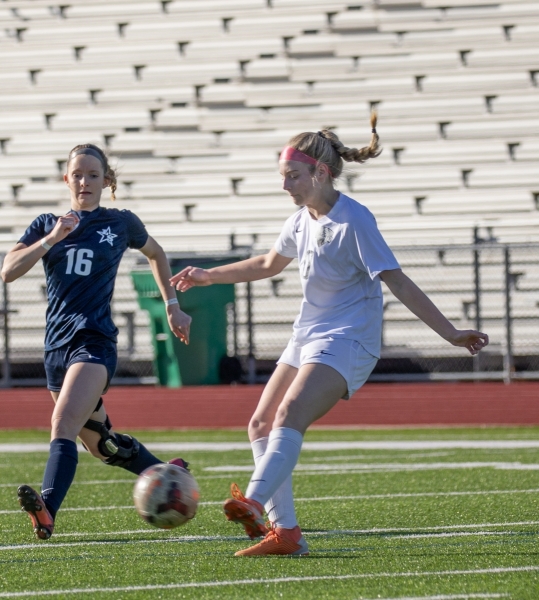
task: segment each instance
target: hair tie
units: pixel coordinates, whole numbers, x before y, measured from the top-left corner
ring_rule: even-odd
[[[323,138],[323,139],[327,139],[326,138],[322,131],[318,131],[317,134],[319,136]]]
[[[377,133],[376,128],[372,128],[371,132],[374,134],[375,134]]]

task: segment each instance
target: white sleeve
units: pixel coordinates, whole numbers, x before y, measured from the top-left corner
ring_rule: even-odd
[[[274,248],[277,253],[288,258],[297,258],[298,254],[294,223],[296,215],[293,215],[287,219],[279,236],[274,245]]]
[[[357,263],[358,268],[368,273],[372,280],[381,272],[386,270],[399,269],[400,266],[394,255],[381,234],[379,230],[374,216],[367,209],[360,220],[355,220],[353,227],[356,247],[354,254],[358,262]]]

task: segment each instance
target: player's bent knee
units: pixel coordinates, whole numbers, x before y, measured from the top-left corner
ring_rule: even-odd
[[[267,437],[271,430],[271,424],[255,417],[252,417],[248,427],[248,434],[251,441],[258,439],[262,437]]]
[[[138,457],[140,445],[136,439],[126,434],[115,433],[111,433],[112,425],[107,415],[104,423],[90,419],[85,423],[84,428],[97,432],[100,436],[97,446],[98,456],[105,464],[122,467],[129,466],[132,461]],[[96,456],[91,450],[89,451]]]

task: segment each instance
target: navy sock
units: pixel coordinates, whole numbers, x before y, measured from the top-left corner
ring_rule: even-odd
[[[50,444],[50,455],[45,469],[42,486],[42,497],[52,517],[55,518],[58,511],[65,497],[74,478],[78,461],[78,453],[76,443],[70,440],[60,438],[53,440]]]
[[[139,442],[139,451],[138,455],[135,459],[131,461],[129,465],[118,465],[127,470],[137,475],[138,475],[147,468],[154,465],[163,463],[163,461],[159,459],[148,450],[143,444]]]

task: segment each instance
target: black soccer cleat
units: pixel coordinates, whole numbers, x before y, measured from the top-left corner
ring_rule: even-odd
[[[21,485],[18,489],[18,500],[21,507],[28,515],[32,523],[34,532],[37,538],[42,540],[46,540],[50,538],[54,529],[54,521],[41,496],[34,489],[27,485]]]

